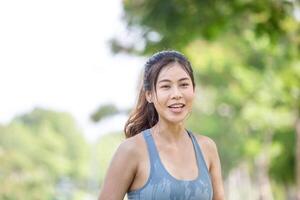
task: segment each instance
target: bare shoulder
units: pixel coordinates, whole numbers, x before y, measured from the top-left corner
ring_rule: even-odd
[[[126,139],[120,144],[117,150],[117,153],[122,154],[128,158],[128,157],[133,158],[139,158],[136,156],[140,156],[141,152],[141,147],[142,149],[144,145],[145,146],[142,136],[142,134],[138,134],[134,136]]]
[[[100,199],[123,199],[135,176],[140,162],[141,155],[140,150],[140,146],[144,144],[140,135],[135,136],[127,139],[122,142],[118,147],[112,159],[109,167],[107,171],[105,179],[103,183],[99,198]]]
[[[208,167],[212,182],[214,194],[213,195],[213,199],[224,200],[225,198],[223,184],[222,178],[221,165],[219,156],[217,146],[213,139],[209,138],[208,136],[200,135],[195,134],[198,142],[201,146],[204,156],[208,161]]]
[[[195,135],[200,146],[202,151],[203,151],[204,156],[207,162],[208,169],[210,169],[213,164],[215,163],[218,158],[218,151],[217,146],[214,140],[207,136],[199,134],[195,134]]]
[[[141,149],[143,149],[143,142],[142,138],[140,134],[137,135],[126,139],[120,144],[115,152],[113,157],[111,161],[109,169],[114,175],[122,171],[122,175],[126,174],[127,172],[127,177],[129,177],[131,183],[131,178],[133,178],[136,172],[141,161],[143,154],[141,153]]]
[[[198,134],[195,134],[196,137],[198,142],[201,146],[203,148],[204,148],[209,151],[215,151],[217,150],[217,146],[214,140],[207,136]]]

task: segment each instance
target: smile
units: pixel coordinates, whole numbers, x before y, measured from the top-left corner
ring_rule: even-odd
[[[167,107],[172,108],[183,108],[185,105],[181,103],[177,103],[173,104]]]

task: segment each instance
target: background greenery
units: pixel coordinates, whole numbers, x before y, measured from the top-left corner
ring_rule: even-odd
[[[260,199],[267,200],[296,199],[296,193],[300,191],[300,51],[300,25],[296,14],[300,12],[299,1],[261,0],[250,1],[244,0],[218,1],[194,0],[124,0],[124,20],[130,33],[125,42],[120,38],[112,38],[110,42],[112,51],[116,53],[126,53],[138,56],[147,56],[164,49],[175,49],[184,53],[190,60],[194,69],[197,86],[197,94],[193,112],[187,122],[187,126],[191,131],[211,137],[217,144],[221,158],[224,182],[227,199]],[[110,134],[100,138],[96,144],[87,144],[70,114],[37,108],[31,112],[14,118],[8,125],[0,125],[0,200],[26,199],[86,199],[89,194],[96,198],[110,160],[117,146],[124,138],[122,133]],[[91,119],[98,123],[104,118],[121,112],[113,105],[108,104],[91,113]]]
[[[0,199],[6,200],[29,199],[81,199],[82,194],[87,188],[87,184],[89,180],[89,147],[83,137],[82,133],[76,126],[73,119],[69,114],[56,112],[37,108],[30,113],[19,116],[13,119],[10,124],[0,126],[0,161],[1,165],[0,170],[0,180],[1,184],[0,191]]]

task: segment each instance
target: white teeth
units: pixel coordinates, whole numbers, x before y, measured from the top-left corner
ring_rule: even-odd
[[[171,105],[173,106],[168,106],[171,108],[181,108],[185,105]]]

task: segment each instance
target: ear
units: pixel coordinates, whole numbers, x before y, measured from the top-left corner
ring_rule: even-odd
[[[146,97],[147,102],[148,100],[148,103],[152,103],[152,93],[150,91],[146,91],[145,95]]]

